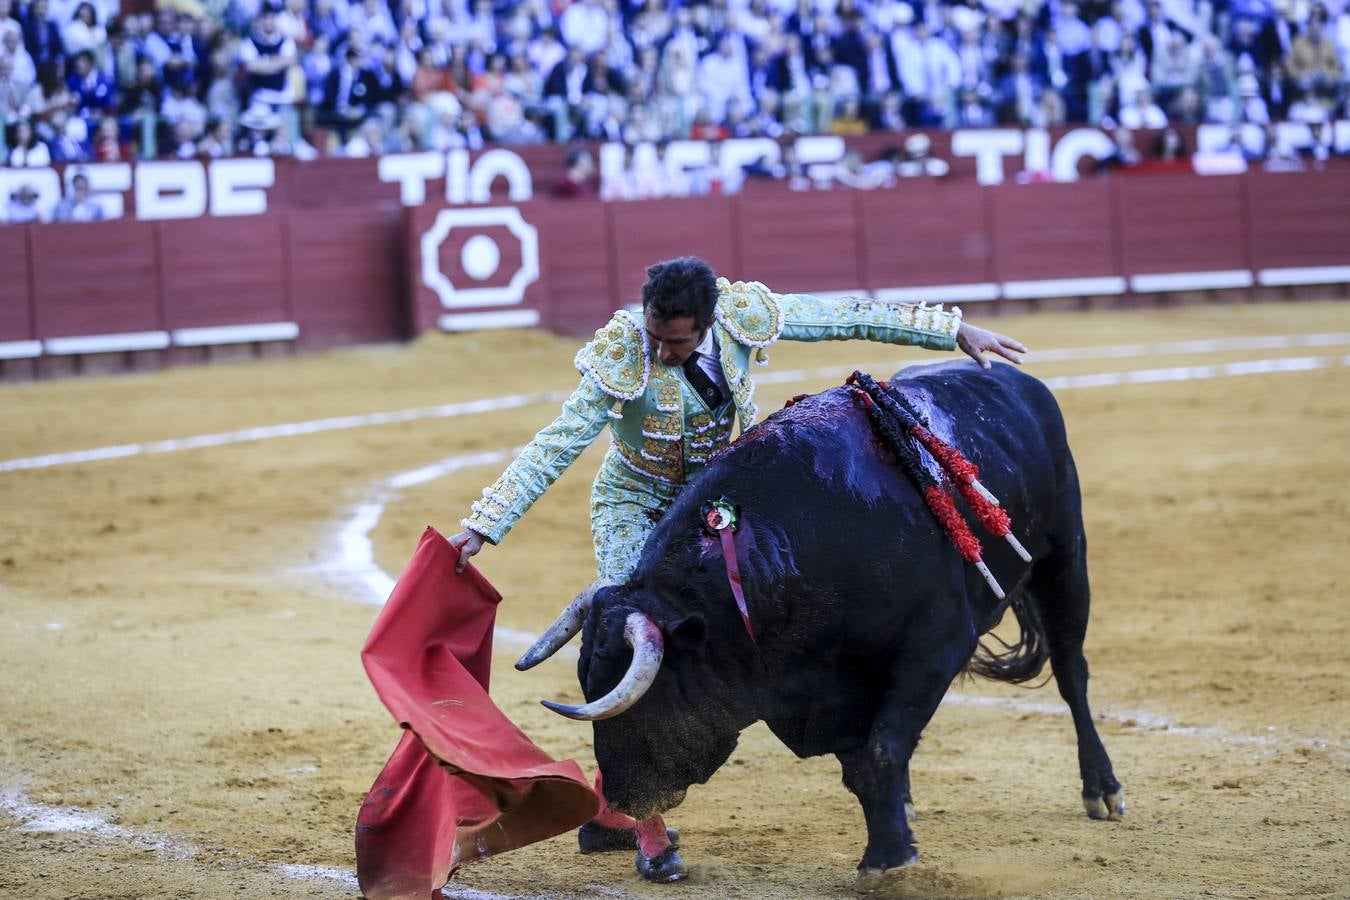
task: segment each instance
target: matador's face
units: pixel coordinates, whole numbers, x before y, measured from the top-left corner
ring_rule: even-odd
[[[657,359],[665,365],[673,367],[678,366],[685,362],[703,339],[707,329],[697,329],[694,316],[684,316],[667,319],[656,318],[649,310],[645,315],[644,327],[653,352]]]

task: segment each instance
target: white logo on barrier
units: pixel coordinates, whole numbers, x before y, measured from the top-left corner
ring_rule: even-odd
[[[513,206],[483,209],[447,209],[439,212],[434,222],[421,238],[421,271],[423,284],[437,295],[444,306],[450,308],[511,305],[523,301],[526,287],[539,278],[538,232],[536,228],[525,221],[519,210]],[[506,285],[477,288],[470,285],[457,285],[441,270],[440,247],[454,229],[480,229],[494,226],[504,226],[519,243],[521,263]],[[492,277],[500,270],[502,252],[496,241],[486,233],[472,235],[464,244],[460,254],[461,267],[470,280],[482,282]]]

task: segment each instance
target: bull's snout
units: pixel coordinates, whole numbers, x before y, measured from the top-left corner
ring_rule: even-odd
[[[643,820],[659,813],[664,813],[680,805],[684,800],[688,790],[682,788],[652,795],[638,796],[611,796],[606,790],[606,800],[612,808],[623,814],[639,820]]]

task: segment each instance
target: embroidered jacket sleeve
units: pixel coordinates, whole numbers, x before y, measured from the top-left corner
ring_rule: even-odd
[[[830,299],[804,294],[776,294],[758,282],[731,282],[719,279],[719,318],[738,341],[752,347],[763,348],[780,339],[810,341],[861,339],[896,344],[911,344],[937,350],[954,350],[962,315],[959,307],[946,312],[941,305],[911,304],[894,304],[854,297]]]
[[[560,415],[538,432],[518,456],[471,507],[471,514],[460,524],[480,534],[496,545],[545,491],[576,459],[607,425],[614,400],[591,378],[584,376],[579,386],[564,403]]]
[[[559,416],[537,434],[516,459],[471,507],[471,515],[460,523],[495,544],[505,536],[531,506],[618,414],[614,410],[616,403],[635,399],[645,392],[649,369],[644,333],[638,320],[622,310],[579,351],[574,362],[583,375],[579,386],[566,401]]]
[[[895,344],[915,345],[934,350],[953,350],[956,346],[956,335],[962,319],[961,310],[956,307],[946,312],[940,304],[893,304],[862,298],[848,297],[828,299],[805,294],[774,295],[781,308],[784,325],[781,338],[786,340],[811,341],[859,339]]]

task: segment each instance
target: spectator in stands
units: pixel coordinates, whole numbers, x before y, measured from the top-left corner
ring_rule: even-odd
[[[14,167],[45,167],[50,165],[52,161],[50,150],[45,142],[40,139],[27,119],[21,119],[16,122],[6,143],[11,148],[8,155],[7,164]]]
[[[331,41],[327,34],[318,33],[313,38],[308,48],[300,59],[300,66],[305,85],[304,98],[306,105],[312,109],[316,109],[322,105],[324,97],[324,86],[329,74],[334,68],[334,58],[332,52]],[[422,99],[417,97],[414,90],[414,99]]]
[[[1172,104],[1170,118],[1174,123],[1195,125],[1203,121],[1203,110],[1198,91],[1192,86],[1187,86],[1182,89]]]
[[[871,129],[877,131],[904,131],[908,126],[903,116],[901,96],[897,91],[891,91],[882,96],[871,123]]]
[[[869,29],[864,36],[864,54],[859,74],[864,94],[870,105],[878,105],[883,97],[899,90],[899,76],[895,58],[891,46],[879,31]]]
[[[562,37],[567,46],[579,49],[583,54],[588,56],[601,50],[609,40],[609,15],[604,6],[603,0],[577,0],[568,5],[561,15],[559,22]]]
[[[89,135],[87,124],[83,119],[70,115],[65,107],[52,110],[49,121],[40,126],[45,128],[52,162],[80,162],[92,160],[92,151],[88,141]]]
[[[38,68],[36,83],[30,88],[26,101],[32,119],[35,123],[48,120],[56,109],[69,109],[73,100],[66,83],[66,69],[64,59],[59,58],[51,62],[45,63]]]
[[[16,85],[25,85],[30,86],[36,82],[38,74],[37,69],[32,57],[22,43],[22,35],[17,26],[0,31],[0,57],[9,59],[11,64],[11,74]]]
[[[1267,126],[1271,121],[1268,107],[1261,95],[1259,82],[1256,76],[1250,72],[1245,72],[1237,77],[1238,103],[1236,121]]]
[[[168,148],[168,154],[186,158],[195,157],[195,141],[204,131],[207,114],[203,105],[188,93],[182,84],[175,84],[164,98],[161,105],[160,116],[161,120],[173,136],[173,147]],[[178,151],[183,145],[189,143],[193,145],[192,149],[185,153]]]
[[[22,21],[23,42],[35,65],[40,66],[64,57],[65,51],[57,24],[49,18],[49,0],[32,0]]]
[[[1232,122],[1236,96],[1236,84],[1235,73],[1231,58],[1216,36],[1207,35],[1199,43],[1200,60],[1198,65],[1196,86],[1204,104],[1206,121],[1220,123]]]
[[[369,76],[361,64],[361,53],[356,47],[348,46],[344,54],[342,63],[328,74],[323,87],[323,97],[318,109],[317,120],[321,125],[335,129],[339,142],[346,143],[349,135],[365,118],[371,106],[371,85]]]
[[[117,109],[121,133],[147,158],[206,144],[201,128],[189,137],[178,110],[194,101],[231,128],[255,100],[282,114],[284,128],[242,144],[273,154],[292,144],[303,152],[305,135],[329,133],[338,149],[378,110],[385,147],[473,146],[485,139],[505,143],[572,137],[653,141],[673,138],[838,133],[956,125],[1155,124],[1160,121],[1261,123],[1289,115],[1315,123],[1343,114],[1350,47],[1350,5],[1340,0],[1116,0],[674,0],[221,0],[174,0],[154,14],[118,12],[115,0],[0,0],[0,115],[10,124],[25,117],[48,142],[83,144],[107,111]],[[50,120],[74,98],[78,124],[56,129]]]
[[[903,154],[894,162],[896,173],[899,177],[944,177],[950,172],[950,165],[945,161],[931,156],[931,140],[926,134],[918,133],[910,136],[905,141]]]
[[[22,82],[14,76],[14,58],[0,51],[0,126],[9,127],[21,118],[25,119],[31,114],[26,101],[31,82]]]
[[[94,121],[115,107],[115,88],[108,76],[95,67],[94,53],[85,49],[75,56],[74,68],[67,77],[67,83],[75,103],[76,114],[88,121]],[[93,9],[86,2],[81,8]]]
[[[1326,15],[1325,8],[1319,6],[1314,9],[1308,20],[1306,29],[1293,40],[1289,56],[1288,69],[1289,75],[1295,86],[1306,94],[1311,94],[1331,108],[1341,87],[1341,61],[1334,43],[1326,35],[1324,29]]]
[[[360,128],[344,145],[343,155],[352,158],[362,158],[383,155],[388,149],[388,135],[383,120],[378,116],[371,116],[361,123]]]
[[[290,155],[291,148],[282,131],[283,123],[279,115],[266,104],[261,102],[251,105],[239,118],[240,135],[237,145],[237,150],[240,154],[260,157]]]
[[[1031,71],[1030,62],[1026,56],[1019,53],[1013,57],[1010,70],[1001,80],[996,95],[999,122],[1028,126],[1034,124],[1043,87],[1037,75]]]
[[[862,115],[860,101],[855,97],[849,97],[842,100],[831,122],[830,133],[843,136],[855,136],[867,133],[869,125]]]
[[[368,86],[366,101],[370,106],[378,110],[384,107],[396,107],[404,93],[404,82],[397,68],[397,53],[392,47],[384,47],[379,54],[378,59],[374,65],[366,69],[364,73]]]
[[[348,14],[350,28],[359,30],[372,43],[378,42],[386,46],[396,44],[398,37],[398,32],[388,5],[380,0],[360,0],[351,4]]]
[[[350,22],[347,3],[342,0],[314,0],[308,20],[309,28],[316,39],[320,36],[324,37],[330,46],[336,47],[349,30]]]
[[[718,41],[717,50],[703,58],[698,70],[698,85],[707,113],[712,120],[721,121],[726,118],[727,105],[733,98],[740,102],[743,108],[750,108],[754,104],[750,92],[749,77],[743,39],[727,34]]]
[[[147,146],[147,136],[153,142],[157,125],[157,119],[164,93],[152,59],[144,58],[138,63],[135,83],[123,94],[118,113],[123,126],[139,138],[142,151],[148,155],[154,155],[153,143]]]
[[[695,114],[689,130],[689,137],[694,140],[717,141],[725,139],[728,135],[725,126],[719,122],[713,121],[706,108],[699,108]]]
[[[1099,173],[1115,169],[1128,169],[1136,166],[1143,160],[1134,143],[1132,130],[1124,127],[1117,127],[1113,134],[1113,146],[1110,152],[1098,159],[1096,168]]]
[[[232,129],[228,121],[217,119],[208,122],[206,133],[198,143],[197,147],[198,155],[208,159],[216,159],[231,156],[233,145],[233,138]]]
[[[53,220],[60,222],[86,222],[103,220],[104,216],[102,207],[92,199],[87,174],[78,171],[71,180],[70,191],[58,202],[53,211]]]
[[[1141,89],[1130,98],[1128,103],[1122,105],[1119,112],[1119,123],[1126,129],[1132,130],[1145,129],[1160,129],[1167,126],[1168,120],[1165,112],[1154,102],[1149,90]]]
[[[960,103],[957,110],[957,127],[979,128],[992,127],[995,123],[994,115],[988,104],[976,88],[961,88]]]
[[[1174,127],[1169,127],[1157,136],[1155,147],[1155,156],[1164,163],[1188,163],[1189,157],[1185,141]]]
[[[117,120],[111,116],[106,116],[99,121],[92,143],[92,159],[97,162],[126,162],[132,160],[132,151],[129,144],[122,140]]]
[[[108,40],[103,63],[114,84],[121,90],[128,89],[136,80],[138,59],[141,54],[141,47],[139,37],[139,18],[132,16],[125,19],[112,21],[107,28]]]
[[[64,49],[67,54],[78,54],[84,52],[99,52],[107,43],[107,32],[105,27],[97,22],[95,10],[91,3],[81,2],[76,8],[72,18],[64,27],[62,34]]]
[[[590,198],[598,195],[598,187],[595,180],[596,170],[594,160],[589,150],[584,147],[573,147],[566,154],[566,172],[553,186],[551,192],[554,197],[580,198]]]
[[[249,104],[262,103],[275,109],[290,106],[296,100],[288,78],[288,69],[297,62],[298,54],[295,42],[282,34],[278,26],[276,13],[271,6],[265,6],[260,13],[250,36],[240,43],[239,56],[247,73],[246,99]]]
[[[6,205],[5,216],[6,221],[13,224],[19,224],[39,221],[40,212],[36,204],[38,194],[31,184],[24,182],[12,192]]]

